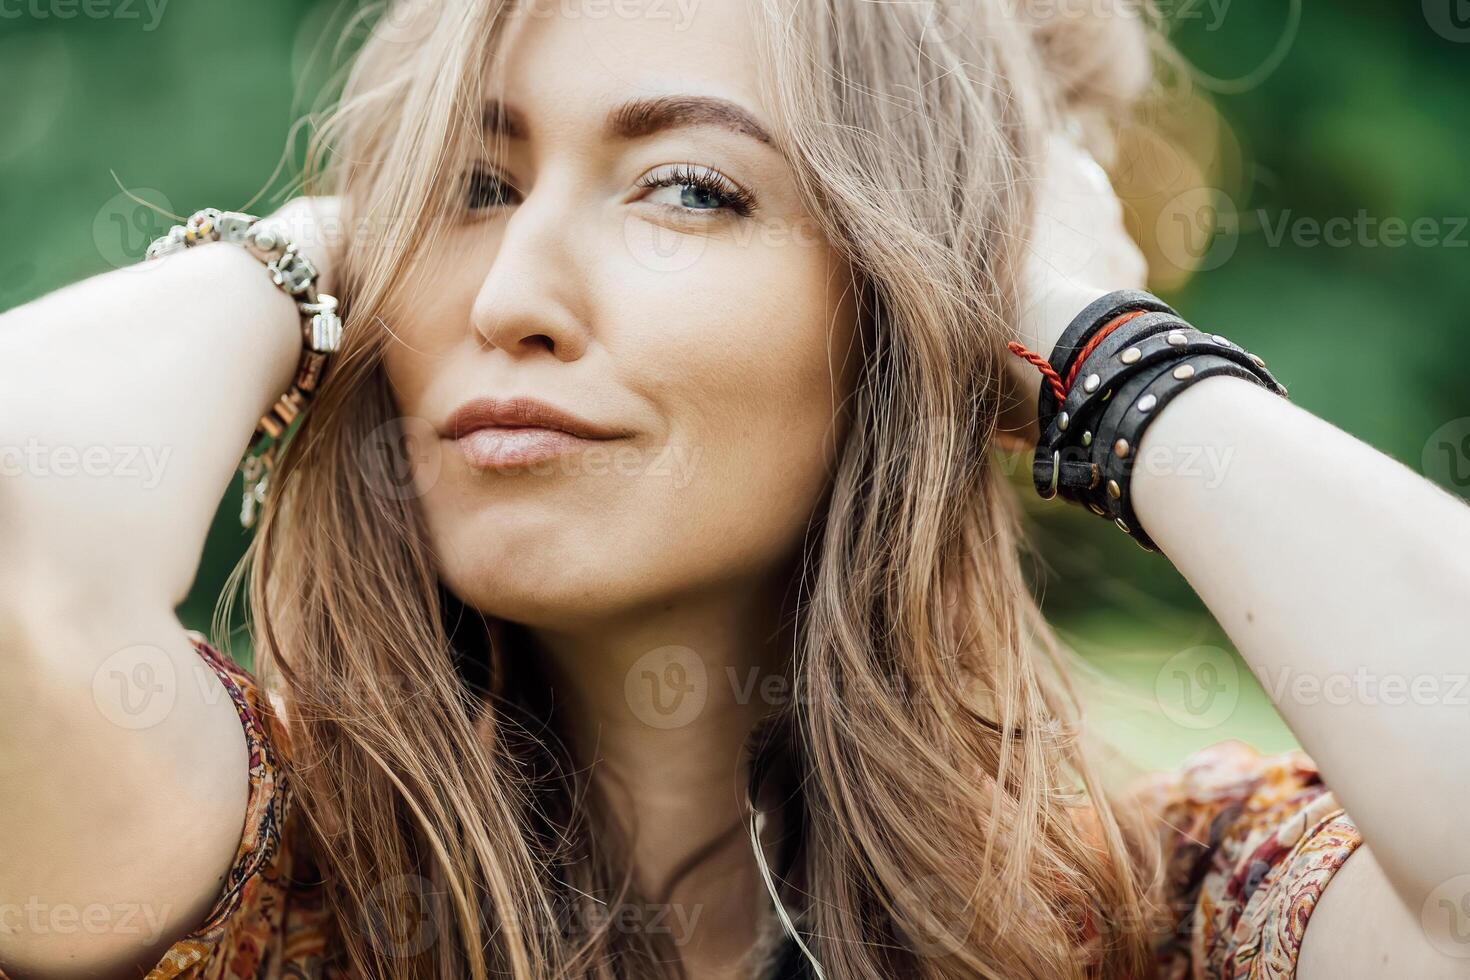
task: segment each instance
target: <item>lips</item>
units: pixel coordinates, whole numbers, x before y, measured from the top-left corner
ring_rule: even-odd
[[[482,469],[522,467],[545,462],[599,443],[626,437],[629,432],[589,420],[534,398],[516,397],[503,399],[483,398],[467,402],[454,411],[441,428],[441,436],[455,442],[472,467]]]
[[[593,422],[544,402],[528,397],[515,397],[503,399],[481,398],[466,402],[453,412],[440,431],[447,438],[458,439],[475,431],[488,428],[534,428],[554,430],[584,439],[603,440],[627,436],[626,431]]]

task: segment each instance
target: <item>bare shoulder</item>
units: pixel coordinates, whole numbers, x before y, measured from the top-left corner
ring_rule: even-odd
[[[1296,971],[1299,980],[1377,980],[1384,977],[1413,977],[1419,980],[1446,980],[1470,977],[1470,921],[1464,889],[1458,894],[1430,895],[1421,908],[1412,908],[1395,891],[1368,844],[1362,845],[1352,854],[1317,900],[1303,937]]]
[[[7,789],[0,807],[0,839],[6,840],[6,860],[0,870],[0,903],[23,912],[20,928],[0,930],[0,961],[23,976],[74,975],[80,969],[107,972],[153,962],[172,940],[190,931],[216,905],[238,857],[252,789],[252,740],[239,705],[246,692],[240,668],[210,661],[167,605],[125,601],[122,583],[115,594],[43,600],[35,611],[6,614],[0,641],[6,683],[0,687],[0,767]]]

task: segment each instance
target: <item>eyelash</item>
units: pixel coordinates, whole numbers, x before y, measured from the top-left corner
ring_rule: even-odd
[[[723,207],[742,217],[748,217],[755,209],[755,202],[752,196],[718,173],[705,169],[692,169],[688,164],[676,164],[662,176],[656,177],[651,176],[640,179],[638,186],[648,188],[658,188],[672,186],[691,186],[712,194],[724,202]],[[677,208],[682,211],[698,212],[718,209],[699,209]]]
[[[728,210],[741,217],[748,217],[755,210],[755,202],[752,196],[719,174],[705,169],[693,169],[687,164],[677,164],[659,176],[643,177],[636,186],[651,189],[673,186],[691,186],[711,194],[723,202],[722,208],[700,209],[682,208],[676,205],[668,206],[687,213],[720,210]],[[513,187],[493,173],[477,167],[468,174],[466,196],[472,194],[483,182],[491,181],[512,191]],[[493,204],[476,207],[467,201],[467,206],[472,212],[498,206]]]

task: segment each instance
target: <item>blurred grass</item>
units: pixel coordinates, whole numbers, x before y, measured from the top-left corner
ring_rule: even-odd
[[[1454,226],[1470,215],[1465,161],[1470,160],[1470,133],[1460,123],[1470,79],[1470,42],[1430,15],[1432,4],[1319,3],[1304,7],[1299,28],[1286,37],[1290,5],[1256,0],[1181,0],[1171,5],[1173,39],[1189,60],[1217,79],[1260,76],[1211,98],[1229,127],[1222,167],[1210,178],[1240,212],[1222,265],[1192,277],[1173,276],[1158,287],[1196,322],[1224,332],[1265,356],[1300,404],[1420,471],[1436,429],[1469,415],[1464,312],[1470,299],[1470,232]],[[320,73],[309,57],[329,18],[339,25],[347,8],[333,0],[193,0],[166,5],[152,30],[148,8],[134,4],[138,18],[61,19],[57,4],[33,6],[0,20],[0,218],[0,310],[136,258],[167,223],[118,194],[122,184],[183,214],[206,204],[243,208],[267,183]],[[1033,501],[1020,483],[1045,561],[1044,604],[1050,617],[1087,658],[1134,689],[1154,713],[1098,705],[1098,718],[1143,765],[1172,766],[1190,749],[1233,736],[1270,750],[1292,744],[1291,737],[1244,670],[1233,712],[1204,729],[1169,720],[1157,683],[1166,660],[1195,645],[1229,646],[1191,590],[1161,557],[1145,554],[1111,526],[1082,513]],[[1272,241],[1271,230],[1284,217],[1289,227],[1362,213],[1378,218],[1435,219],[1439,244],[1390,246],[1370,239],[1339,247]],[[244,544],[233,486],[212,528],[195,589],[179,612],[186,626],[206,630],[215,598]],[[269,197],[251,205],[262,214],[281,202]],[[1269,58],[1277,48],[1286,56],[1272,69]]]

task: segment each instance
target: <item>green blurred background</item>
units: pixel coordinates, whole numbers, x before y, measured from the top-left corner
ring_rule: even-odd
[[[1470,496],[1470,360],[1464,345],[1470,285],[1467,95],[1470,90],[1470,6],[1462,0],[1397,1],[1173,0],[1162,7],[1172,41],[1196,69],[1192,93],[1153,119],[1167,136],[1142,143],[1114,178],[1155,269],[1154,287],[1198,324],[1220,330],[1265,356],[1297,402],[1460,494]],[[327,77],[324,45],[339,34],[353,0],[0,0],[0,228],[0,309],[8,309],[69,282],[135,261],[167,223],[120,193],[123,186],[179,215],[208,204],[266,212],[283,202],[279,195],[255,199],[283,158],[296,159],[304,141],[287,137]],[[1295,742],[1193,593],[1163,558],[1143,552],[1116,529],[1084,512],[1034,501],[1019,464],[1017,481],[1035,524],[1045,608],[1070,645],[1137,696],[1099,702],[1097,718],[1140,765],[1172,766],[1193,749],[1232,736],[1273,751]],[[216,520],[194,591],[179,612],[186,626],[207,631],[214,601],[245,544],[233,485]],[[1203,170],[1182,162],[1193,154],[1215,161]]]

